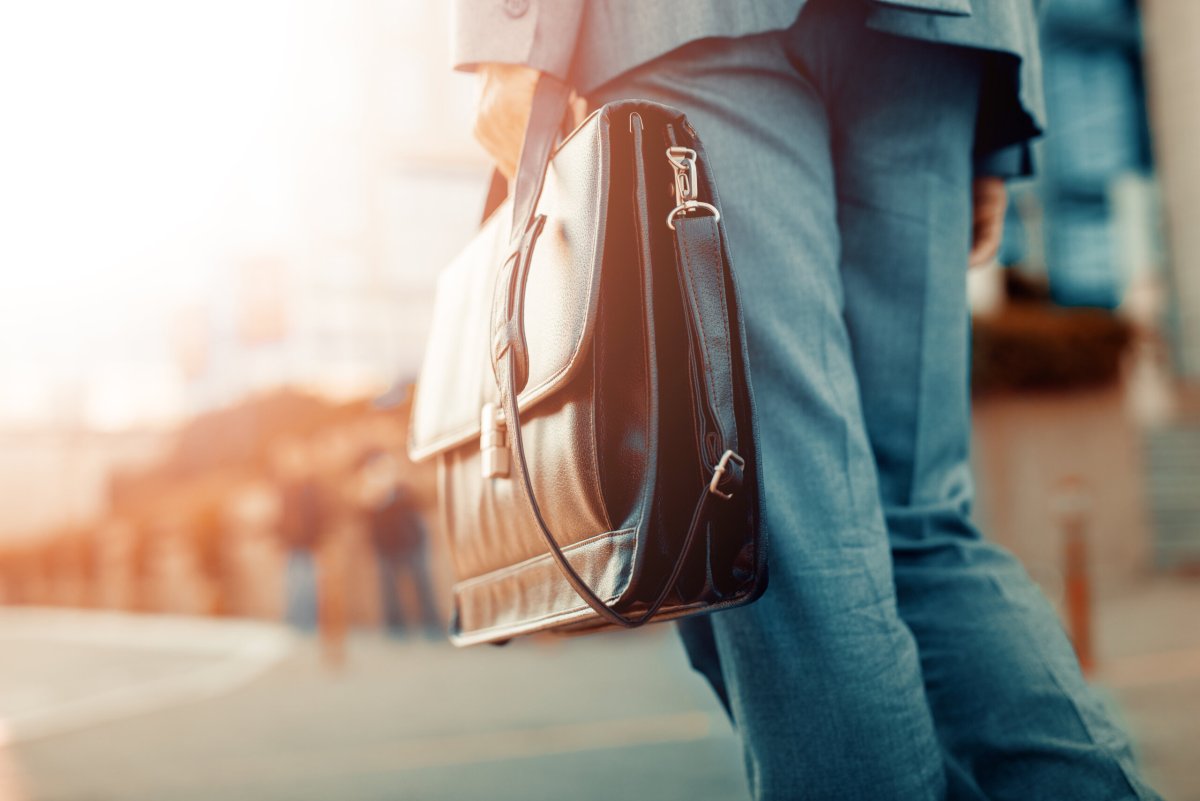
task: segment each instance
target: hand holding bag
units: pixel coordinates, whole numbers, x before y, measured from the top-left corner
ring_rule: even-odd
[[[459,645],[501,641],[543,630],[573,632],[637,625],[749,603],[766,588],[766,543],[759,521],[758,457],[742,320],[709,165],[694,129],[679,111],[643,100],[603,105],[558,144],[557,136],[568,102],[568,87],[550,76],[539,80],[511,201],[497,208],[467,248],[439,277],[432,328],[414,402],[409,451],[414,461],[437,458],[440,513],[455,572],[452,638]]]

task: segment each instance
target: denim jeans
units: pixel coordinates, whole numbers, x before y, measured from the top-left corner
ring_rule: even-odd
[[[686,623],[681,629],[694,666],[708,677],[741,733],[750,786],[756,799],[1104,799],[1156,797],[1137,775],[1128,741],[1086,683],[1052,609],[1011,555],[983,539],[971,518],[969,338],[965,277],[971,230],[972,151],[984,61],[982,52],[890,36],[866,28],[860,2],[813,0],[789,30],[748,37],[697,41],[617,78],[589,96],[594,103],[637,97],[668,103],[686,112],[704,141],[718,188],[745,315],[761,445],[763,516],[770,538],[770,585],[758,603]]]

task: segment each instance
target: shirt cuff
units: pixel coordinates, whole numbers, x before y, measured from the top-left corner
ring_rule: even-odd
[[[1031,145],[1029,140],[974,156],[974,173],[976,177],[997,177],[1007,179],[1012,179],[1032,176],[1035,172]]]
[[[452,62],[456,70],[470,71],[485,63],[521,64],[568,81],[571,61],[583,14],[583,0],[455,0],[453,7],[452,40]]]

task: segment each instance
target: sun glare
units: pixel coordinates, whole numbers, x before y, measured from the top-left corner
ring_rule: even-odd
[[[5,3],[0,11],[0,327],[0,371],[32,382],[79,373],[114,354],[133,355],[159,339],[177,305],[207,292],[223,253],[285,236],[296,130],[302,123],[296,79],[307,6],[274,0],[167,3],[139,0],[98,3],[51,0],[35,3]],[[0,392],[0,414],[30,404],[30,390]],[[101,406],[122,406],[107,390]]]

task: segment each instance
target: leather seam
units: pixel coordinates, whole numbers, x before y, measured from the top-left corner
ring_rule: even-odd
[[[457,635],[457,639],[468,642],[477,641],[486,641],[499,632],[509,632],[515,636],[524,633],[529,633],[540,625],[547,626],[561,619],[578,616],[582,613],[589,613],[597,619],[602,619],[587,604],[582,605],[532,618],[526,618],[514,624],[500,624],[479,628],[470,628],[465,635],[461,633]],[[603,599],[606,603],[611,603],[617,596]]]
[[[707,351],[706,341],[701,330],[700,321],[697,317],[697,338],[703,354],[703,367],[706,375],[711,375],[711,360]],[[686,269],[690,275],[695,276],[692,260],[692,246],[690,238],[681,236],[680,238],[683,244],[683,252]],[[696,293],[695,283],[694,279],[684,281],[692,307],[698,315],[702,312],[699,298]]]
[[[591,475],[595,477],[595,481],[588,482],[593,498],[597,505],[601,522],[606,529],[612,529],[612,522],[610,518],[607,499],[605,495],[601,474],[597,428],[602,404],[600,388],[598,377],[598,358],[592,357],[592,402],[589,406],[589,419],[587,424],[589,453],[592,468]],[[599,326],[599,319],[595,325]]]
[[[714,421],[722,438],[732,436],[733,432],[722,432],[719,412],[720,398],[713,397],[712,393],[715,388],[713,363],[716,357],[715,351],[710,353],[707,338],[698,330],[700,346],[704,352],[704,372],[708,379],[706,390],[709,402],[713,404],[713,413],[718,416]],[[695,278],[696,272],[693,266],[692,250],[693,246],[690,237],[680,236],[686,269]],[[685,281],[694,308],[699,312],[702,308],[696,290],[696,279]],[[720,317],[726,341],[732,348],[732,339],[726,317],[723,313]],[[727,300],[724,289],[722,276],[717,276],[721,297],[721,304],[723,309],[727,308]],[[714,223],[710,223],[714,236],[720,236]],[[731,443],[723,443],[722,447],[728,447]],[[702,444],[701,453],[705,450]]]
[[[676,239],[684,262],[684,269],[688,275],[683,277],[683,286],[688,295],[688,301],[698,315],[700,308],[694,288],[694,282],[689,276],[693,275],[690,239],[684,235],[684,225],[681,221]],[[700,363],[706,377],[710,370],[710,360],[706,351],[706,343],[697,317],[695,337],[701,353]],[[701,404],[706,404],[709,398],[697,398],[692,401],[693,430],[697,432],[702,431],[704,412]],[[698,452],[702,461],[706,455],[705,443],[701,440],[698,444]],[[683,314],[687,314],[686,308]]]
[[[498,624],[480,628],[474,628],[452,634],[453,639],[462,645],[496,640],[498,632],[513,636],[532,633],[551,626],[558,621],[571,618],[602,620],[590,607],[584,604],[533,618],[526,618],[512,624]],[[655,617],[656,622],[675,620],[693,611],[715,612],[744,605],[752,592],[740,592],[722,601],[709,604],[698,602],[664,605]],[[609,631],[620,628],[603,622],[600,626],[590,627],[586,631]],[[619,596],[603,599],[609,603]]]
[[[725,353],[728,357],[728,371],[731,392],[729,413],[732,430],[718,432],[723,438],[722,448],[737,448],[740,444],[738,437],[735,406],[733,399],[734,372],[733,363],[733,339],[728,317],[729,304],[725,286],[725,270],[719,269],[714,282],[719,296],[722,313],[720,319],[726,345]],[[714,262],[718,265],[723,265],[723,255],[720,244],[720,230],[716,221],[711,221],[710,225],[714,252]],[[721,427],[720,413],[716,424]]]
[[[502,567],[455,583],[452,588],[456,592],[461,588],[470,587],[499,580],[528,569],[541,562],[552,561],[553,557],[550,553],[543,553],[526,559],[520,562]],[[565,555],[591,544],[629,534],[636,534],[635,529],[630,528],[604,532],[560,548]]]

